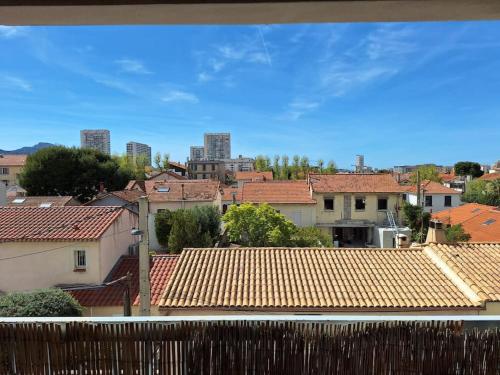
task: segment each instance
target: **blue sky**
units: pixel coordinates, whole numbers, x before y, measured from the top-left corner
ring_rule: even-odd
[[[126,142],[132,140],[150,144],[154,151],[169,152],[173,160],[186,160],[190,145],[202,144],[204,132],[228,131],[232,133],[233,154],[306,155],[312,160],[333,160],[341,167],[352,166],[356,154],[365,154],[365,164],[378,167],[427,162],[451,164],[459,160],[473,160],[489,164],[500,158],[500,22],[440,23],[406,23],[236,26],[16,27],[0,26],[0,149],[12,149],[42,141],[68,145],[78,145],[80,128],[105,128],[111,130],[112,152],[124,153]]]

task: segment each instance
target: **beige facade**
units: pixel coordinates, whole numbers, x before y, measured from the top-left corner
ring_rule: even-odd
[[[0,292],[21,291],[52,287],[61,284],[99,284],[104,280],[120,256],[128,253],[128,246],[132,244],[137,240],[130,234],[130,229],[137,226],[137,215],[126,210],[118,217],[97,241],[52,241],[4,242],[0,244]],[[85,251],[86,265],[85,269],[79,269],[75,267],[75,251]]]
[[[7,187],[15,185],[19,185],[19,179],[25,164],[26,159],[27,155],[0,155],[0,181],[4,182]]]
[[[316,204],[299,204],[269,203],[269,205],[278,211],[285,216],[290,220],[296,225],[300,227],[307,227],[314,226],[316,222]]]

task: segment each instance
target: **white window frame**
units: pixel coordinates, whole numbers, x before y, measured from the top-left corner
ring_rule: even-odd
[[[87,266],[87,262],[86,251],[84,250],[75,250],[74,253],[74,269],[77,270],[86,270]]]

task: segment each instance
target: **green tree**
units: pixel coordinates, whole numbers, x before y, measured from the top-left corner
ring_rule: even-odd
[[[420,181],[427,180],[436,182],[441,183],[442,179],[439,175],[439,173],[435,166],[431,165],[426,165],[422,166],[419,166],[416,171],[411,174],[410,177],[410,181],[414,184],[416,183],[417,179],[417,170],[420,174]]]
[[[168,170],[170,166],[170,155],[168,153],[164,153],[162,159],[162,164],[161,166],[163,170]]]
[[[121,155],[115,155],[111,157],[119,166],[120,170],[131,176],[131,178],[136,180],[143,181],[145,180],[145,173],[146,169],[147,159],[145,155],[140,155],[135,158],[130,157],[125,154]]]
[[[220,212],[218,208],[214,206],[195,206],[192,210],[196,218],[199,225],[199,231],[202,235],[209,234],[210,242],[209,246],[213,246],[218,239],[220,233],[221,217]]]
[[[500,206],[500,179],[495,180],[491,181],[477,179],[467,183],[466,186],[465,192],[462,196],[462,201],[472,203],[476,203],[494,206]]]
[[[289,177],[290,172],[289,167],[289,158],[287,155],[283,155],[281,158],[282,163],[281,164],[281,179],[284,180],[288,180],[290,176]]]
[[[307,175],[309,171],[310,167],[309,162],[309,158],[306,156],[302,156],[302,157],[300,160],[300,172],[301,172],[300,176],[301,178],[305,178]]]
[[[279,155],[275,155],[273,159],[273,175],[275,179],[280,179],[281,174],[280,171],[280,166],[279,161],[280,163],[280,157]]]
[[[467,233],[465,231],[461,224],[456,224],[446,228],[445,233],[446,238],[449,243],[464,242],[466,242],[470,240],[471,236]]]
[[[323,159],[319,159],[317,163],[318,165],[318,170],[321,174],[323,172],[324,164],[324,163]]]
[[[172,212],[168,210],[158,212],[155,216],[155,231],[159,244],[163,247],[167,247],[168,245],[169,236],[171,231],[172,225],[171,221],[172,217]]]
[[[109,191],[123,189],[134,176],[129,169],[120,166],[120,161],[115,157],[111,157],[94,150],[89,149],[69,148],[61,146],[55,146],[42,149],[28,157],[20,179],[21,186],[26,189],[29,195],[35,196],[58,195],[70,195],[78,198],[81,202],[85,202],[93,198],[98,191],[101,181]]]
[[[291,239],[293,246],[298,247],[333,247],[332,237],[328,235],[323,232],[317,227],[303,227],[305,228],[298,227],[293,234]]]
[[[454,166],[454,170],[456,175],[463,176],[467,176],[469,175],[475,178],[479,177],[483,175],[483,172],[479,163],[475,162],[465,161],[460,161],[462,162],[457,162]]]
[[[289,246],[293,244],[292,240],[292,236],[296,229],[294,224],[283,215],[267,204],[262,204],[257,206],[247,203],[237,206],[232,204],[222,219],[225,223],[225,227],[230,241],[246,246],[253,247],[284,246]]]
[[[5,317],[65,317],[63,316],[73,317],[82,315],[82,308],[78,302],[69,294],[60,289],[42,289],[30,292],[15,292],[0,296],[0,316]]]
[[[427,212],[423,212],[423,208],[421,206],[413,205],[409,203],[405,202],[403,205],[402,210],[408,226],[412,231],[412,240],[422,242],[426,237],[429,225],[431,215]]]
[[[162,157],[160,152],[156,152],[153,158],[153,162],[154,166],[158,169],[161,169],[162,165]]]
[[[265,171],[269,171],[270,169],[270,161],[268,157],[263,155],[258,155],[255,159],[255,169],[262,172]]]
[[[293,179],[298,179],[299,174],[300,170],[300,158],[298,155],[294,155],[292,159],[292,160],[291,172]]]
[[[326,172],[329,173],[335,173],[337,172],[337,168],[335,162],[332,160],[330,160],[327,165]]]

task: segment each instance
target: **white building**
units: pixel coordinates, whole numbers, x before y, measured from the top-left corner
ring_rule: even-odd
[[[80,132],[81,148],[88,148],[97,150],[105,154],[111,155],[110,142],[110,131],[105,129],[98,129],[90,130],[81,130]]]
[[[225,168],[226,171],[237,172],[244,172],[253,171],[254,169],[254,158],[244,157],[240,154],[239,157],[234,159],[223,159],[220,161],[224,162]]]
[[[209,160],[214,160],[231,159],[231,138],[230,133],[204,133],[204,157]]]
[[[151,166],[151,159],[152,161],[151,152],[151,147],[146,144],[131,141],[127,143],[126,148],[127,156],[133,160],[136,161],[137,157],[141,156],[145,157],[147,166]]]
[[[190,160],[194,161],[198,161],[204,159],[205,157],[205,150],[204,146],[191,146],[190,149]]]
[[[459,206],[461,202],[461,193],[458,191],[435,182],[431,181],[424,181],[421,183],[420,196],[420,201],[424,208],[424,211],[433,213]],[[403,195],[403,199],[413,205],[417,205],[418,201],[417,189],[416,186],[405,186],[406,191]]]

